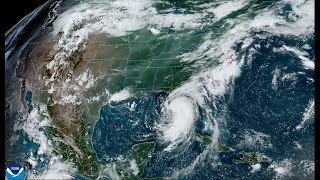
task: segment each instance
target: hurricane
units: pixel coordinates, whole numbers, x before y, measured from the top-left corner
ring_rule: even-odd
[[[284,179],[313,179],[314,171],[314,88],[314,0],[201,0],[197,1],[163,0],[104,0],[82,1],[65,0],[48,2],[32,12],[6,34],[6,119],[8,123],[6,153],[6,158],[26,165],[27,178],[38,179],[60,178],[65,179]],[[35,29],[27,23],[36,21],[38,25]]]

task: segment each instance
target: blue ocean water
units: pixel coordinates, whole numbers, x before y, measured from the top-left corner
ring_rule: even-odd
[[[155,140],[155,133],[152,128],[159,117],[161,103],[167,95],[167,93],[159,92],[161,93],[151,93],[140,99],[132,98],[119,102],[112,102],[102,107],[100,111],[100,118],[97,122],[94,131],[92,139],[94,148],[97,153],[97,158],[111,161],[115,158],[128,156],[133,145],[142,142]],[[135,108],[130,110],[131,104]]]
[[[242,150],[246,151],[261,152],[271,157],[273,161],[291,160],[297,163],[291,166],[293,174],[289,179],[313,179],[312,175],[306,178],[303,174],[303,169],[299,164],[303,160],[308,160],[313,161],[314,155],[314,129],[313,125],[308,125],[304,131],[296,131],[295,127],[301,123],[305,109],[308,105],[310,100],[314,98],[314,71],[310,69],[305,69],[300,59],[292,53],[288,52],[274,52],[272,48],[278,48],[284,45],[302,48],[307,43],[311,48],[307,50],[311,58],[314,53],[314,38],[310,37],[304,40],[282,37],[273,37],[269,39],[256,39],[251,46],[260,45],[260,47],[253,55],[251,64],[244,67],[239,78],[236,79],[234,93],[230,102],[226,120],[227,125],[225,128],[228,133],[222,133],[222,142],[236,149],[235,153],[223,153],[219,155],[223,166],[211,167],[207,164],[200,168],[196,168],[191,176],[196,179],[212,179],[224,176],[224,179],[271,179],[275,176],[275,172],[267,170],[271,163],[262,163],[261,171],[254,173],[250,173],[250,168],[248,164],[237,165],[230,163],[230,159],[238,159],[235,154]],[[241,136],[245,130],[252,130],[266,134],[270,137],[271,148],[262,148],[258,146],[237,148],[238,143],[244,139]],[[273,71],[278,68],[281,74],[277,82],[277,90],[272,88]],[[286,73],[302,72],[296,74],[296,78],[286,81],[282,81],[281,78]],[[296,141],[304,148],[298,150],[295,146]]]
[[[240,51],[241,43],[234,47],[240,55],[249,59],[249,48],[258,47],[252,55],[252,62],[245,65],[242,69],[241,75],[236,79],[233,94],[228,93],[222,98],[218,100],[218,106],[229,106],[225,118],[226,125],[220,127],[220,142],[234,149],[234,152],[218,154],[222,165],[212,166],[210,162],[213,159],[207,158],[197,164],[191,172],[184,175],[178,175],[179,179],[213,179],[221,177],[225,179],[269,179],[275,175],[274,171],[267,170],[271,163],[265,162],[261,164],[261,170],[255,173],[250,173],[251,168],[249,164],[234,164],[231,159],[240,159],[238,152],[242,151],[263,153],[275,161],[290,159],[297,162],[304,159],[312,160],[314,154],[313,143],[314,132],[313,126],[307,126],[305,131],[295,131],[295,127],[301,123],[303,114],[309,102],[314,96],[314,70],[305,69],[300,59],[290,52],[276,52],[273,48],[280,48],[284,45],[302,48],[307,43],[311,48],[305,50],[310,54],[311,58],[314,53],[314,40],[312,36],[305,40],[276,36],[266,39],[255,38],[254,42],[244,51]],[[153,127],[155,122],[159,121],[160,105],[168,94],[164,92],[150,93],[141,99],[133,98],[117,103],[113,102],[102,107],[100,111],[100,118],[96,125],[93,136],[93,143],[99,159],[103,159],[109,162],[118,157],[127,157],[132,146],[137,143],[147,141],[157,141],[156,133]],[[177,147],[171,152],[162,152],[165,146],[159,142],[146,166],[143,177],[167,177],[182,169],[187,168],[207,147],[198,141],[193,141],[186,147]],[[272,148],[254,147],[239,147],[239,143],[243,140],[242,134],[247,130],[262,133],[268,135]],[[199,117],[195,124],[196,132],[210,136],[213,132],[203,132],[204,123],[207,119],[199,106]],[[297,172],[292,177],[299,179],[304,178],[298,165],[293,165],[293,169]],[[293,79],[281,80],[284,74],[295,73]],[[279,72],[275,88],[272,83],[276,68]],[[133,102],[137,103],[134,112],[129,110]],[[305,148],[299,149],[295,148],[295,141]],[[216,114],[220,112],[212,112]]]

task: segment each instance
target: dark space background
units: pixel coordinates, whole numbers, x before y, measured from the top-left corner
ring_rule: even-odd
[[[48,0],[8,0],[6,1],[2,1],[2,5],[3,15],[3,20],[1,26],[2,27],[5,33],[8,30],[17,23],[24,17],[35,9],[42,4]]]

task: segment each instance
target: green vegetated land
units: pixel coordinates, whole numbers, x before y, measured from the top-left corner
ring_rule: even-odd
[[[136,92],[140,91],[145,92],[163,90],[169,92],[188,80],[193,72],[185,68],[191,65],[180,61],[180,55],[186,53],[194,51],[202,41],[202,34],[192,35],[184,31],[169,33],[169,28],[162,28],[160,34],[156,35],[152,34],[149,30],[145,29],[134,31],[123,37],[107,37],[103,38],[97,47],[97,51],[92,59],[89,59],[85,67],[92,71],[95,77],[99,76],[103,76],[92,89],[84,93],[84,98],[88,98],[94,95],[98,95],[108,90],[111,94],[119,91],[126,87],[128,87]],[[70,160],[75,164],[79,171],[90,177],[97,177],[97,173],[101,162],[97,158],[92,146],[91,141],[94,125],[99,116],[98,112],[103,102],[107,101],[106,96],[101,96],[100,101],[89,104],[75,105],[65,106],[76,112],[75,118],[76,122],[74,126],[66,127],[59,119],[54,122],[55,126],[49,128],[48,132],[52,138],[66,140],[65,136],[72,137],[74,148],[67,142],[58,142],[59,152],[64,158]],[[141,179],[144,169],[149,158],[155,147],[155,142],[145,142],[133,146],[129,158],[122,162],[117,162],[116,170],[123,179]],[[251,10],[263,8],[273,1],[259,1],[249,4],[248,7],[234,12],[209,27],[204,28],[204,31],[211,31],[218,36],[221,31],[225,31],[225,28],[230,28],[226,22],[227,18],[234,18],[242,14],[247,10]],[[233,160],[234,163],[247,163],[252,164],[262,162],[269,162],[272,160],[261,153],[249,152],[240,152],[241,160]],[[45,104],[50,104],[47,98],[50,97],[45,88],[33,95],[33,101]],[[60,117],[66,108],[56,105],[56,107],[48,107],[50,115]],[[210,137],[195,133],[194,136],[195,139],[207,145],[213,143]],[[84,64],[82,55],[78,52],[79,57],[76,55],[69,59],[75,59],[73,68],[77,68]],[[218,144],[218,152],[231,152],[235,150],[223,144]],[[224,28],[220,26],[227,24]],[[153,179],[163,179],[161,178],[150,178]]]
[[[184,68],[188,64],[180,62],[179,54],[180,55],[194,50],[201,41],[201,36],[196,36],[185,34],[168,34],[167,29],[163,29],[161,34],[157,35],[153,35],[150,31],[145,29],[141,30],[135,31],[124,37],[120,37],[106,38],[101,44],[94,59],[88,64],[88,68],[98,69],[98,73],[105,75],[107,82],[102,84],[112,93],[127,87],[135,91],[144,91],[144,92],[161,90],[170,91],[178,86],[183,82],[189,79],[192,73]]]
[[[99,115],[99,110],[103,104],[108,98],[108,93],[112,94],[121,90],[127,87],[136,92],[143,92],[163,90],[168,92],[180,85],[190,77],[192,73],[183,68],[188,64],[179,62],[178,56],[183,53],[192,51],[201,40],[201,37],[197,36],[174,34],[168,34],[167,28],[159,35],[153,35],[149,30],[140,30],[133,32],[126,36],[122,37],[105,37],[100,39],[100,43],[96,42],[90,42],[86,48],[85,52],[78,52],[72,56],[74,61],[78,62],[73,71],[81,73],[86,69],[96,77],[101,77],[90,90],[83,92],[83,102],[79,105],[60,105],[48,106],[49,113],[53,118],[56,125],[48,131],[53,139],[59,139],[62,141],[57,142],[58,151],[66,159],[71,160],[82,174],[89,177],[97,177],[99,169],[104,162],[98,160],[92,146],[91,139],[95,123],[98,119]],[[126,161],[117,163],[117,170],[124,179],[138,178],[142,176],[143,170],[151,152],[152,152],[156,143],[144,143],[133,146],[131,155]],[[74,117],[75,122],[69,126],[62,121],[67,112],[69,117]],[[94,96],[100,95],[100,100],[88,103],[86,100]],[[50,94],[42,94],[43,102],[51,104],[47,100]],[[67,141],[68,137],[72,137],[71,143]],[[133,171],[135,165],[137,165],[137,169]],[[63,111],[68,108],[72,111]],[[92,50],[97,49],[95,54]],[[90,54],[94,54],[91,58]]]
[[[155,142],[143,142],[145,143],[140,143],[133,146],[131,150],[131,152],[129,158],[122,162],[118,162],[116,166],[116,169],[118,173],[121,177],[123,179],[140,179],[140,178],[143,174],[146,164],[150,157],[152,152],[153,152],[155,146]]]
[[[257,152],[245,152],[241,151],[243,152],[239,152],[240,158],[240,160],[234,159],[232,161],[237,164],[240,163],[257,164],[257,163],[266,162],[271,162],[271,158],[270,158],[264,154]]]
[[[212,137],[206,136],[208,135],[203,135],[198,133],[194,133],[194,139],[200,142],[206,144],[204,145],[208,145],[212,143],[213,142],[211,138]],[[219,153],[222,152],[226,153],[231,152],[235,151],[234,150],[233,148],[227,146],[227,145],[219,143],[218,146],[218,151]]]
[[[273,160],[264,154],[257,152],[246,152],[242,151],[237,154],[240,156],[240,159],[233,159],[232,162],[238,164],[246,163],[251,164],[255,164],[263,162],[270,162]],[[194,134],[194,139],[206,145],[208,145],[212,143],[212,139],[208,136],[197,133]],[[228,153],[236,151],[232,148],[227,146],[227,145],[219,143],[218,146],[218,152],[221,153]],[[211,162],[216,163],[218,163],[214,160]]]

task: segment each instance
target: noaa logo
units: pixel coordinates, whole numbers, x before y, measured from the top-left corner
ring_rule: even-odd
[[[11,164],[11,166],[10,164],[6,170],[6,176],[8,179],[9,180],[22,180],[24,177],[24,170],[22,166],[18,164]]]

